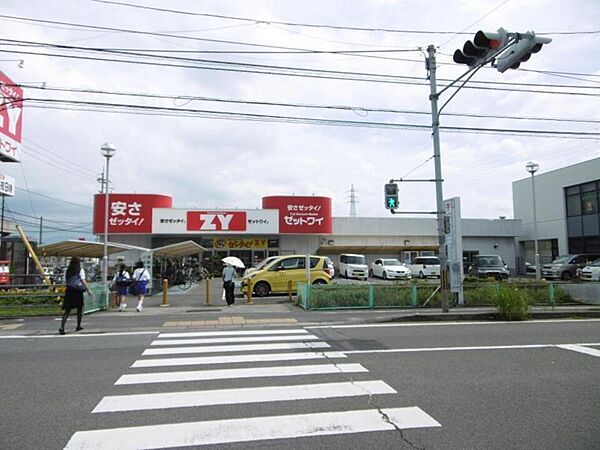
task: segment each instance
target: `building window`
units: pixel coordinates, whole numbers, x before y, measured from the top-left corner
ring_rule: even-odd
[[[567,195],[567,217],[580,216],[581,214],[581,198],[579,194],[574,195]]]
[[[594,189],[594,191],[590,191],[582,193],[582,198],[583,214],[587,215],[588,214],[596,214],[598,211],[598,202],[597,193]]]

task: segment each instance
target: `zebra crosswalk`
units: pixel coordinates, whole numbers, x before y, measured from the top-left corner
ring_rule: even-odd
[[[346,353],[327,350],[332,347],[304,329],[289,330],[217,331],[207,332],[161,333],[131,366],[115,383],[115,394],[103,397],[91,412],[93,418],[117,413],[120,418],[131,416],[138,425],[76,431],[67,444],[66,449],[131,449],[184,447],[322,436],[391,431],[400,429],[442,426],[417,406],[382,408],[371,406],[361,409],[336,410],[298,413],[298,408],[333,399],[347,399],[398,394],[396,390],[382,379],[352,379],[356,375],[369,378],[369,370],[361,364],[348,362]],[[180,421],[156,423],[154,416],[147,416],[148,423],[144,423],[144,411],[171,411],[178,408],[197,412],[188,418],[198,418],[198,411],[204,411],[210,420]],[[248,417],[213,419],[209,409],[228,406],[255,405]],[[276,410],[289,409],[289,413],[264,417],[254,413],[266,405],[280,405]],[[134,393],[122,391],[134,388]],[[189,370],[180,370],[183,365]],[[194,354],[184,357],[180,354]]]

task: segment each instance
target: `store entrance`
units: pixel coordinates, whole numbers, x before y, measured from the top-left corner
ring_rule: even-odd
[[[252,251],[250,250],[230,250],[229,252],[229,256],[234,256],[240,259],[244,264],[246,268],[251,267],[252,267]]]

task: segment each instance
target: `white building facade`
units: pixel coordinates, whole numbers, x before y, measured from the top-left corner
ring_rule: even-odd
[[[544,173],[534,175],[535,191],[535,205],[537,216],[537,235],[541,263],[546,263],[563,254],[592,253],[600,253],[600,213],[599,209],[600,193],[600,157],[587,161]],[[534,263],[534,226],[532,180],[532,176],[512,183],[514,218],[522,220],[522,235],[517,239],[518,251],[525,261]]]

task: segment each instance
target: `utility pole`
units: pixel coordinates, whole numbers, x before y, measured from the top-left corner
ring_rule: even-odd
[[[356,196],[356,192],[353,184],[351,184],[350,197],[350,216],[353,217],[357,216],[356,209],[356,205],[357,201]]]
[[[38,246],[40,246],[42,245],[43,227],[43,218],[44,217],[40,216],[39,234],[39,236]]]
[[[430,96],[432,115],[432,133],[434,152],[435,182],[436,186],[436,209],[440,267],[440,277],[442,301],[442,312],[449,312],[449,304],[448,300],[449,294],[448,276],[447,255],[444,230],[444,216],[441,161],[440,149],[439,128],[438,97],[436,81],[436,72],[435,45],[429,45],[428,49],[427,69],[429,70],[430,90]]]

